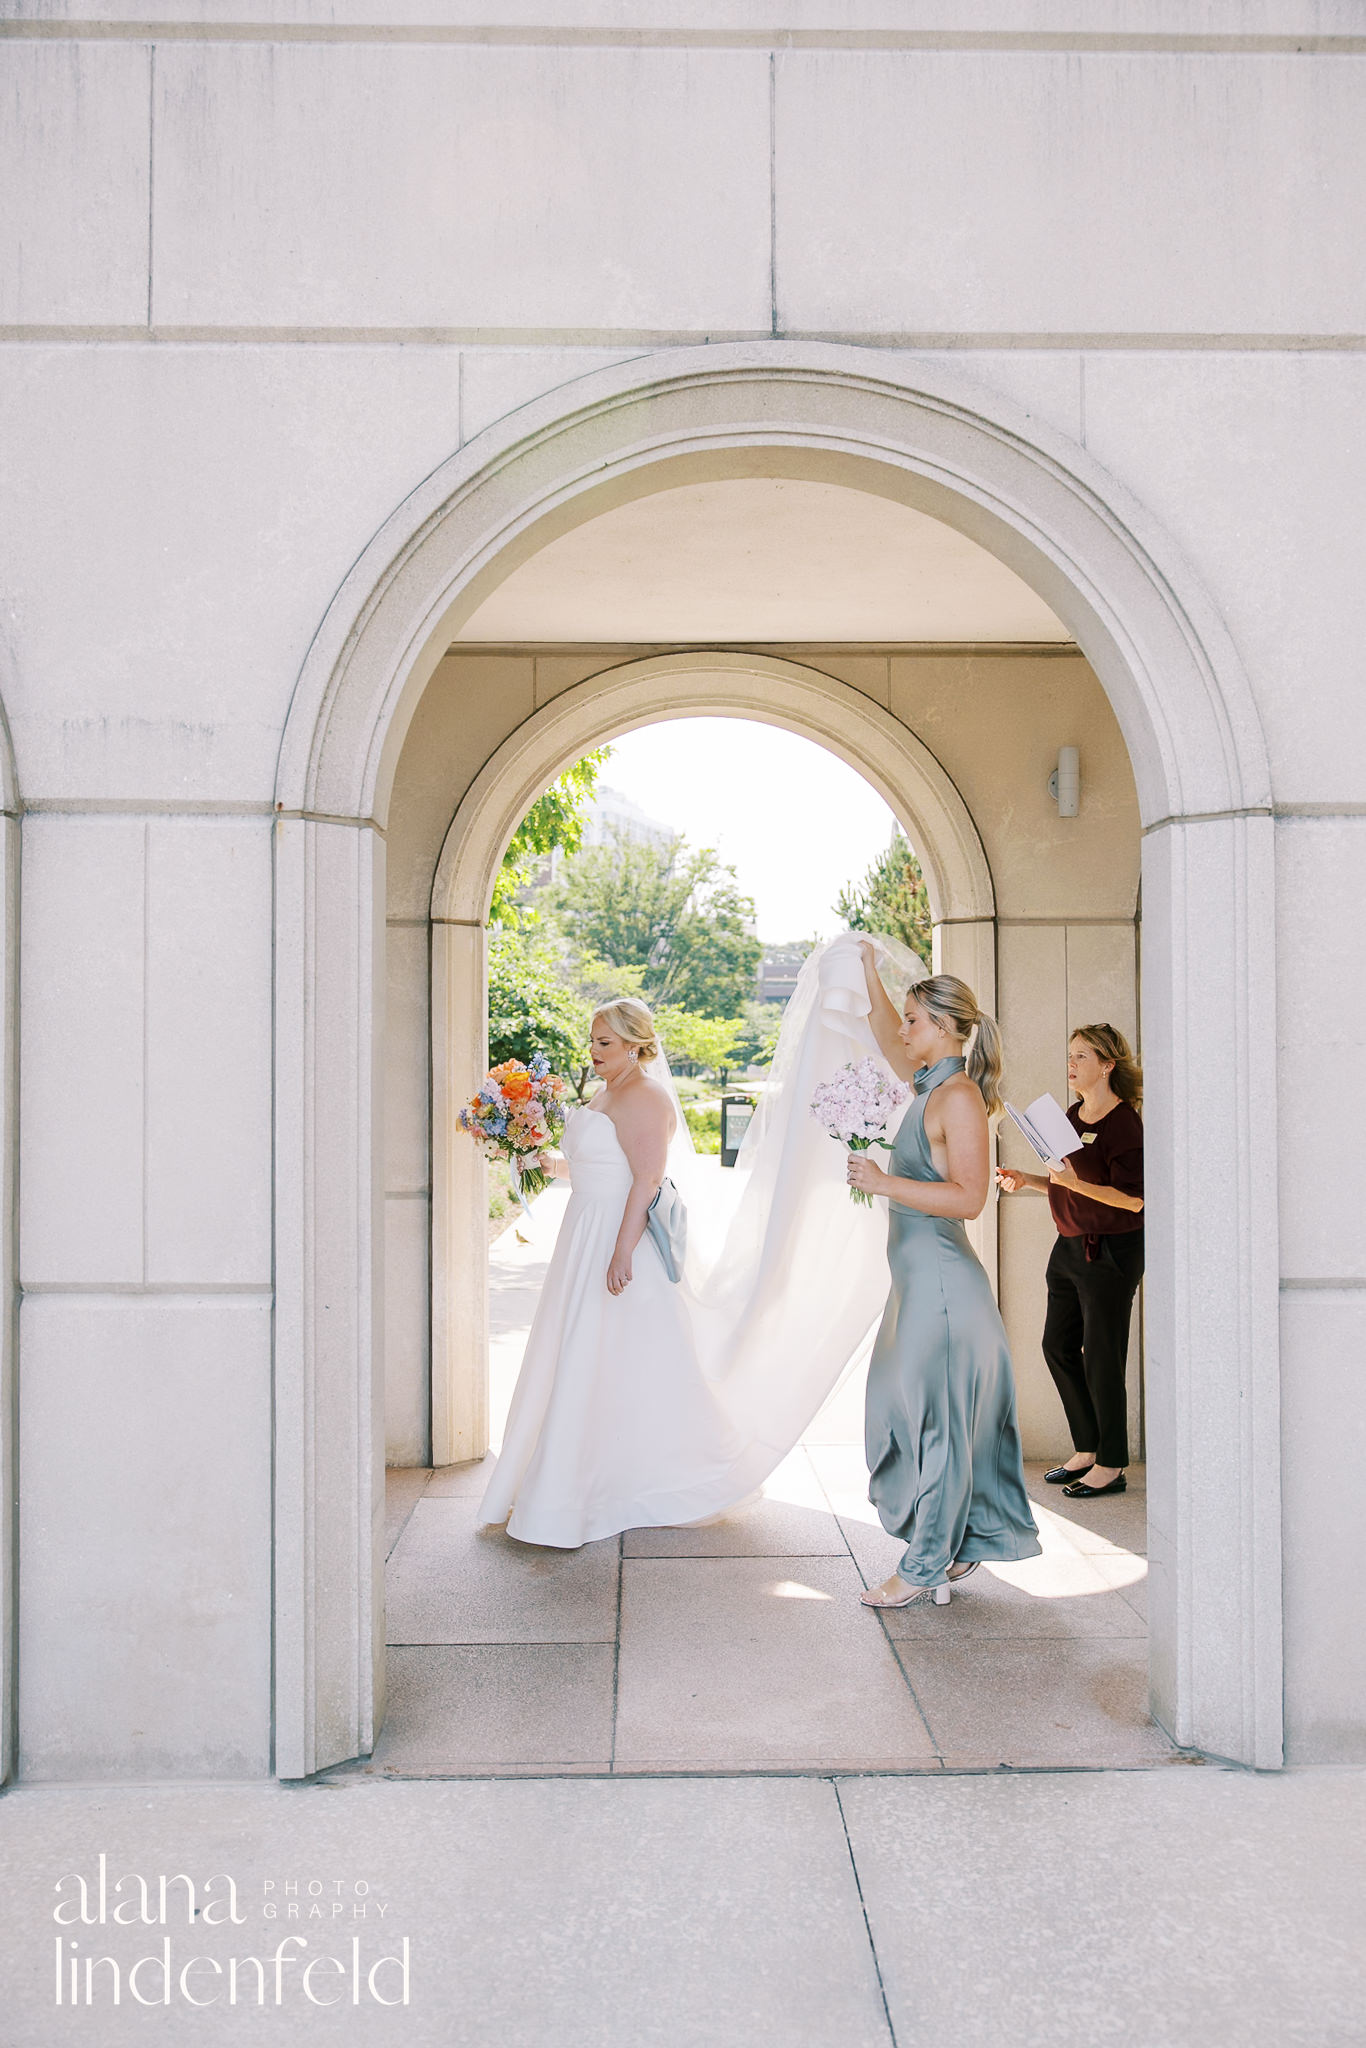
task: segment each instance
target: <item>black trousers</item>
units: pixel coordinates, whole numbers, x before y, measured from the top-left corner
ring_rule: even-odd
[[[1058,1236],[1047,1267],[1047,1309],[1042,1348],[1065,1411],[1076,1452],[1094,1452],[1098,1465],[1122,1468],[1129,1462],[1125,1373],[1132,1305],[1144,1269],[1144,1234],[1141,1230],[1100,1237],[1098,1258],[1087,1262],[1085,1238]]]

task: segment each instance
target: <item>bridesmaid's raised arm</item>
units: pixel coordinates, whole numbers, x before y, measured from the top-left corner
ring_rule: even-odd
[[[872,1006],[869,1021],[875,1040],[884,1058],[896,1076],[904,1081],[912,1080],[915,1069],[900,1039],[901,1017],[887,992],[875,965],[875,949],[870,941],[859,940],[859,949],[863,962],[868,993]]]

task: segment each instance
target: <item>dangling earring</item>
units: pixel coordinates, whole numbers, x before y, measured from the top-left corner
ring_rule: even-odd
[[[633,1062],[638,1060],[639,1052],[637,1047],[632,1046],[628,1050],[628,1056]]]

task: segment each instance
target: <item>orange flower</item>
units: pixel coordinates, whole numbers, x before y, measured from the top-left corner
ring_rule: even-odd
[[[525,1069],[500,1075],[500,1082],[505,1096],[511,1102],[522,1102],[530,1099],[533,1092],[533,1086],[530,1076]]]

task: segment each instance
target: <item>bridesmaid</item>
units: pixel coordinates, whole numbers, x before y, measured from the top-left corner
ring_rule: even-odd
[[[968,1242],[964,1222],[982,1213],[990,1183],[988,1115],[999,1109],[1000,1043],[998,1027],[959,978],[942,974],[912,985],[899,1018],[874,966],[874,948],[861,946],[876,1042],[896,1074],[913,1082],[915,1095],[896,1136],[889,1174],[864,1154],[850,1155],[849,1184],[889,1199],[890,1294],[868,1372],[866,1418],[869,1495],[885,1527],[908,1546],[892,1578],[861,1596],[865,1605],[880,1609],[950,1600],[950,1588],[985,1560],[1017,1561],[1040,1554],[1038,1535],[1025,1489],[1012,1367],[1005,1333],[986,1274]]]

